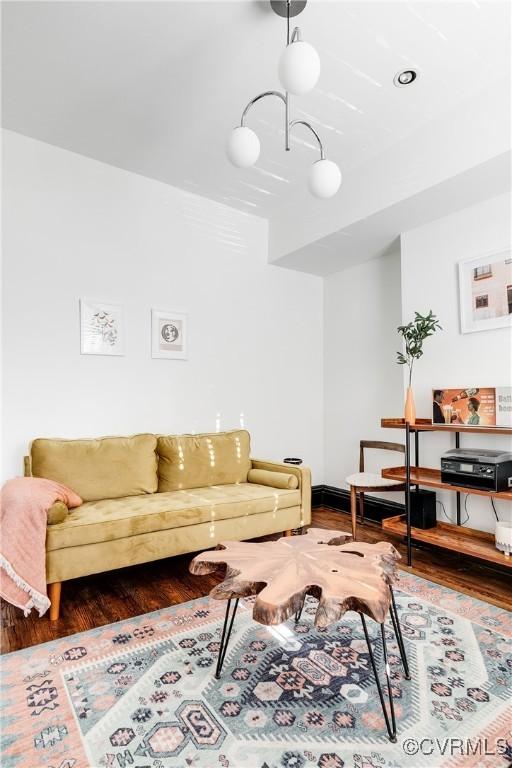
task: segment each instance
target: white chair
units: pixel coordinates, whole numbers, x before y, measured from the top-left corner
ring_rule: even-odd
[[[389,442],[375,441],[368,441],[362,440],[360,443],[360,453],[359,472],[348,476],[345,481],[350,487],[351,513],[352,533],[354,541],[356,538],[357,514],[357,498],[359,494],[360,524],[364,524],[364,492],[400,491],[405,490],[405,484],[397,482],[393,480],[384,478],[380,475],[364,471],[364,449],[368,448],[372,449],[389,450],[399,452],[405,455],[405,446],[402,444]]]

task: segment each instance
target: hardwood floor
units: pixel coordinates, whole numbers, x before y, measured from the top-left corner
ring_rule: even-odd
[[[0,608],[2,635],[2,653],[6,653],[177,604],[205,595],[220,579],[215,576],[194,576],[188,573],[188,565],[192,555],[186,555],[65,582],[62,589],[61,619],[51,623],[47,615],[40,619],[35,612],[26,619],[20,610],[2,601]],[[498,572],[471,559],[443,550],[414,548],[413,573],[512,611],[512,580],[510,574]],[[350,515],[326,508],[318,508],[313,511],[313,526],[350,531]],[[358,529],[358,538],[371,542],[388,540],[395,544],[405,560],[405,547],[399,539],[384,532],[379,525],[368,522]]]

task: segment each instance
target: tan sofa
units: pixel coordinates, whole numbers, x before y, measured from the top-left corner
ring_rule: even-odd
[[[311,518],[311,477],[308,468],[252,459],[250,455],[250,435],[245,429],[230,432],[195,435],[161,436],[149,434],[81,440],[37,439],[32,442],[26,462],[26,474],[51,479],[65,484],[81,496],[85,504],[69,512],[60,505],[50,511],[46,543],[46,568],[51,602],[50,619],[58,619],[61,585],[64,580],[213,547],[221,540],[244,540],[308,525]]]

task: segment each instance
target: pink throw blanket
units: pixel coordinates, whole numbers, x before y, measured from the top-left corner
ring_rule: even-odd
[[[56,482],[42,478],[20,477],[9,481],[4,485],[1,495],[0,574],[0,596],[12,604],[22,609],[26,617],[34,606],[42,617],[50,605],[46,588],[46,550],[45,545],[48,509],[57,501],[62,501],[69,508],[76,507],[82,504],[81,498],[69,488]]]

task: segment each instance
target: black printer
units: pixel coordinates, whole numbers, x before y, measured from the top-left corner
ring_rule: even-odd
[[[512,453],[503,451],[477,448],[455,448],[444,453],[441,458],[441,480],[446,483],[470,488],[498,492],[512,489]]]

